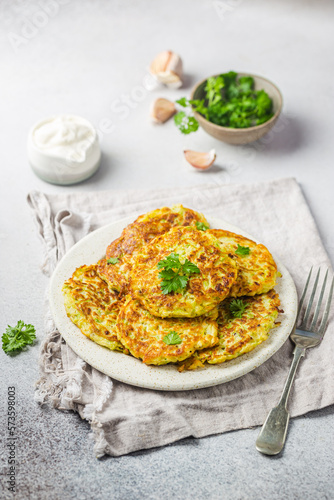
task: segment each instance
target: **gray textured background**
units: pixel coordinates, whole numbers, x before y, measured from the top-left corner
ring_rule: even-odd
[[[330,1],[220,1],[179,0],[159,1],[97,1],[61,0],[47,1],[3,0],[0,5],[1,133],[1,223],[0,236],[1,330],[20,319],[35,324],[39,340],[43,338],[43,302],[47,281],[39,269],[42,252],[25,199],[30,189],[52,192],[200,184],[204,182],[243,183],[294,175],[301,184],[333,263],[334,256],[333,213],[333,152],[332,19],[334,7]],[[38,346],[12,359],[0,352],[1,434],[5,445],[6,431],[4,404],[8,386],[16,385],[18,418],[17,475],[17,499],[139,499],[143,498],[314,499],[334,498],[333,407],[292,420],[284,453],[279,458],[268,458],[257,453],[253,446],[259,429],[244,430],[198,440],[188,439],[170,446],[118,458],[105,458],[99,461],[93,457],[88,424],[74,414],[39,408],[33,401],[33,386],[38,377]],[[276,130],[267,140],[242,148],[218,143],[201,131],[186,138],[177,132],[171,122],[162,127],[154,127],[147,118],[149,105],[155,96],[180,97],[188,93],[191,86],[205,76],[230,69],[261,74],[273,80],[281,88],[284,99],[284,113]],[[89,119],[104,133],[102,138],[103,160],[99,172],[83,184],[69,188],[48,185],[36,178],[27,164],[25,144],[29,127],[40,118],[59,112],[77,113]],[[164,89],[146,90],[143,85],[148,63],[157,52],[169,47],[183,55],[186,75],[185,89],[174,91]],[[182,148],[207,150],[213,147],[217,150],[217,165],[205,174],[195,172],[182,161]],[[125,95],[130,95],[130,104],[122,117],[116,110]],[[0,498],[14,498],[5,488],[5,479],[2,475]],[[2,447],[2,473],[6,472],[7,451]],[[105,130],[106,124],[113,123],[113,131]]]

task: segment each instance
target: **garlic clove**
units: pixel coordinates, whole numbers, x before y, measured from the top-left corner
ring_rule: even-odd
[[[159,53],[152,62],[150,66],[150,72],[154,75],[156,75],[162,72],[165,72],[168,65],[169,60],[171,57],[172,52],[170,51],[164,51],[160,53]]]
[[[195,168],[201,170],[206,170],[215,162],[216,158],[216,154],[214,149],[210,150],[212,151],[206,152],[198,152],[190,150],[184,150],[184,155],[187,162],[191,164]]]
[[[165,122],[175,114],[177,110],[176,109],[175,104],[171,101],[167,99],[163,98],[157,98],[152,104],[151,108],[150,115],[154,122],[160,124]]]
[[[164,51],[159,53],[152,62],[149,69],[151,74],[160,82],[170,87],[175,88],[179,88],[182,84],[182,80],[183,68],[182,61],[179,55],[171,51]]]

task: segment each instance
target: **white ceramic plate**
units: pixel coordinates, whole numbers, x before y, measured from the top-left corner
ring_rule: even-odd
[[[268,339],[251,352],[233,360],[217,365],[212,365],[200,370],[179,373],[174,365],[154,366],[147,366],[136,358],[108,350],[85,337],[67,316],[63,301],[62,286],[65,280],[71,276],[77,267],[96,263],[105,254],[105,250],[110,242],[120,236],[121,232],[125,226],[134,221],[133,216],[103,227],[88,235],[71,248],[58,265],[52,277],[50,287],[50,303],[55,322],[60,332],[70,347],[83,359],[93,367],[115,379],[136,386],[157,390],[192,390],[216,385],[227,382],[244,375],[259,366],[271,357],[284,344],[292,329],[296,318],[298,301],[294,283],[288,271],[280,262],[275,259],[282,277],[275,289],[279,293],[284,314],[280,315],[281,325],[271,331]],[[208,218],[211,227],[225,229],[245,236],[254,240],[254,238],[238,228],[222,220],[214,218]]]

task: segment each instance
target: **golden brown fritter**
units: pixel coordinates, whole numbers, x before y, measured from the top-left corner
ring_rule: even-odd
[[[127,286],[129,275],[132,265],[132,258],[142,246],[147,244],[155,237],[165,233],[175,226],[187,226],[196,227],[196,222],[200,222],[209,227],[209,225],[202,214],[179,205],[175,205],[171,208],[165,207],[151,211],[138,217],[133,223],[128,225],[123,231],[120,237],[111,243],[106,250],[106,258],[99,263],[98,272],[103,279],[107,280],[111,288],[123,293],[127,292]],[[118,262],[113,265],[108,264],[106,260],[118,257]]]
[[[118,262],[114,264],[110,263],[105,258],[100,260],[97,264],[97,272],[101,279],[103,279],[108,284],[110,291],[117,291],[122,297],[127,290],[129,279],[129,275],[131,268],[131,262],[132,258],[129,254],[119,258]]]
[[[212,234],[188,227],[174,227],[167,233],[157,237],[149,244],[145,246],[137,253],[133,263],[130,280],[130,291],[134,298],[138,299],[150,313],[159,317],[195,317],[206,313],[211,310],[228,295],[237,275],[236,267],[232,259],[222,252],[219,242]],[[185,263],[186,259],[198,267],[200,273],[191,275],[185,289],[180,292],[175,292],[164,294],[161,288],[162,280],[159,274],[158,263],[164,259],[170,257],[171,253],[177,254],[181,263]]]
[[[218,324],[219,345],[213,348],[198,351],[190,358],[180,365],[179,371],[197,369],[195,368],[203,367],[205,362],[212,364],[218,364],[237,357],[252,350],[258,345],[268,338],[268,333],[273,327],[279,311],[280,302],[278,294],[273,290],[267,293],[250,297],[242,297],[242,302],[247,305],[240,319],[232,316],[230,308],[231,302],[236,299],[228,298],[222,303],[219,311]]]
[[[268,250],[264,245],[256,243],[249,239],[237,234],[231,232],[218,229],[212,229],[207,231],[218,239],[221,245],[222,250],[227,253],[236,264],[238,269],[238,276],[230,291],[230,296],[235,297],[246,295],[254,296],[253,295],[267,292],[273,288],[276,284],[276,280],[278,275],[276,263]],[[238,245],[249,248],[250,252],[248,255],[239,255],[235,253],[238,247]]]
[[[196,349],[201,349],[214,346],[218,343],[217,330],[218,326],[216,321],[205,317],[180,319],[181,318],[172,318],[164,319],[155,317],[142,307],[138,301],[128,297],[117,318],[117,328],[118,338],[125,348],[129,350],[132,355],[143,360],[145,364],[161,365],[173,362],[181,361],[191,356]],[[172,345],[168,342],[179,342]]]
[[[155,237],[165,233],[175,226],[189,226],[196,227],[196,222],[201,222],[210,227],[203,215],[190,209],[186,208],[181,205],[175,205],[171,208],[165,207],[151,211],[138,217],[133,223],[128,225],[123,231],[121,237],[111,243],[106,250],[106,258],[115,257],[120,257],[126,254],[132,255],[135,251],[151,241]]]
[[[114,350],[125,352],[123,345],[119,342],[115,330],[117,317],[121,305],[121,301],[119,301],[117,292],[110,292],[107,285],[97,274],[95,265],[89,266],[82,266],[75,271],[70,279],[65,282],[63,286],[64,300],[65,308],[68,316],[84,335],[99,344]]]

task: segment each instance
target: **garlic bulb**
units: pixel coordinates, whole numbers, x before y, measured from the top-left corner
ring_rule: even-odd
[[[171,51],[164,51],[159,53],[152,62],[149,69],[151,74],[160,82],[168,86],[173,88],[177,88],[181,87],[182,83],[182,78],[183,68],[182,61],[179,55]]]

